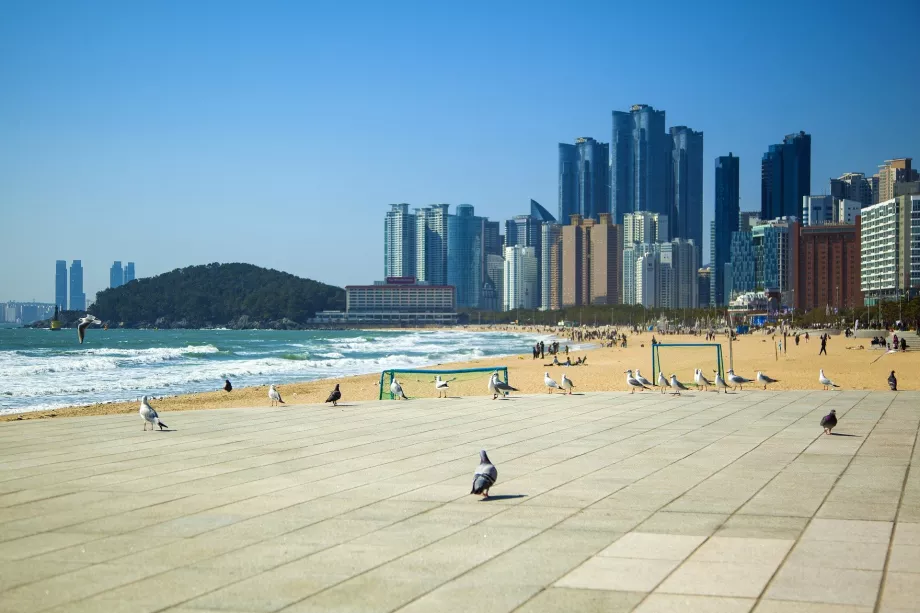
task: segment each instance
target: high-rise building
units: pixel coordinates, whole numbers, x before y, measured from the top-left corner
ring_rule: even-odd
[[[503,238],[500,229],[500,222],[496,221],[490,221],[486,218],[483,218],[483,236],[484,250],[486,254],[502,257],[503,251]]]
[[[810,179],[811,143],[811,136],[803,132],[786,136],[782,144],[771,145],[762,158],[761,219],[770,219],[782,217],[799,217],[803,198],[811,193]]]
[[[671,206],[671,236],[695,241],[694,246],[699,250],[702,246],[703,226],[703,133],[683,126],[670,127],[671,146],[670,157],[669,187],[668,194]],[[697,259],[701,258],[701,253],[697,253]]]
[[[755,226],[752,231],[752,240],[755,258],[755,282],[758,289],[786,292],[792,289],[790,273],[792,249],[792,239],[797,236],[799,223],[786,219],[777,219]]]
[[[390,204],[391,210],[386,213],[385,222],[384,253],[384,278],[401,277],[416,277],[416,223],[415,216],[409,212],[409,205],[406,203]]]
[[[648,105],[639,104],[632,106],[629,112],[612,111],[612,139],[609,147],[610,211],[614,216],[616,224],[623,224],[623,214],[638,211],[646,211],[670,215],[672,206],[668,201],[668,184],[669,158],[672,140],[665,130],[665,112],[656,110]]]
[[[870,206],[873,202],[873,195],[872,184],[863,173],[846,173],[835,179],[830,179],[830,195],[837,199],[843,199],[859,201],[864,206]]]
[[[55,287],[55,304],[62,310],[67,310],[67,266],[65,260],[56,260]]]
[[[802,224],[806,226],[815,226],[833,222],[834,214],[834,197],[829,195],[812,196],[804,196],[801,216]]]
[[[533,247],[538,261],[542,261],[542,246],[541,242],[542,224],[539,218],[533,215],[518,215],[505,222],[505,247],[518,246]],[[538,284],[537,289],[536,304],[541,306],[542,300],[540,294],[542,286],[540,270],[538,268]],[[534,204],[538,204],[531,200],[532,211]]]
[[[480,308],[489,311],[499,311],[503,309],[504,303],[504,257],[501,255],[491,254],[487,254],[485,260],[486,264],[482,294],[480,298]]]
[[[636,262],[636,270],[635,274],[636,284],[636,294],[637,304],[641,304],[647,307],[656,307],[660,306],[658,302],[660,285],[658,277],[659,269],[659,254],[648,252],[640,254]]]
[[[698,269],[697,277],[698,281],[698,293],[700,306],[704,306],[704,301],[711,300],[712,294],[712,267],[711,266],[702,267]],[[712,304],[710,302],[706,304]]]
[[[562,279],[561,275],[562,257],[562,225],[551,222],[543,222],[541,229],[541,236],[542,256],[540,260],[541,276],[541,310],[557,310],[562,308]]]
[[[915,182],[919,180],[918,171],[912,168],[912,158],[897,158],[899,159],[886,160],[884,164],[879,167],[879,173],[878,202],[884,202],[896,197],[895,188],[895,184],[902,183]]]
[[[536,219],[538,223],[545,223],[547,222],[556,223],[557,221],[547,209],[531,198],[530,203],[530,216]]]
[[[505,247],[504,270],[504,311],[519,309],[535,309],[539,304],[535,299],[537,286],[537,272],[538,268],[535,248],[517,245]]]
[[[122,286],[124,283],[124,272],[121,261],[115,261],[110,269],[110,288],[116,288]]]
[[[738,226],[738,231],[750,231],[755,225],[759,225],[762,221],[762,219],[759,211],[739,211]]]
[[[872,195],[872,199],[871,204],[877,204],[879,201],[879,192],[880,178],[878,172],[876,174],[870,177],[866,177],[868,186],[871,191]]]
[[[124,274],[124,282],[125,284],[131,281],[135,280],[135,262],[128,262],[125,267]]]
[[[83,269],[81,260],[73,260],[70,269],[70,309],[76,311],[84,311],[86,308],[86,297],[84,291]]]
[[[598,222],[589,228],[590,250],[590,303],[608,305],[618,304],[622,302],[621,283],[623,272],[622,264],[623,240],[622,226],[612,224],[612,215],[608,213],[600,213]]]
[[[911,254],[920,253],[920,195],[907,195],[885,201],[862,210],[861,223],[861,287],[865,304],[874,304],[878,301],[898,300],[909,290],[920,287],[920,262]]]
[[[659,249],[657,275],[656,280],[658,284],[656,306],[667,308],[695,308],[699,306],[698,281],[699,265],[696,246],[693,241],[677,238],[672,241],[660,244]],[[637,295],[642,293],[637,285]]]
[[[456,215],[448,215],[447,250],[447,283],[456,287],[456,299],[458,307],[478,308],[480,303],[480,294],[482,287],[482,273],[484,268],[483,251],[483,219],[475,216],[473,205],[461,204],[456,207]]]
[[[418,281],[436,285],[447,285],[448,204],[435,204],[415,210],[416,226],[416,276]]]
[[[740,159],[731,154],[717,157],[715,163],[715,206],[713,227],[710,239],[712,247],[710,257],[712,272],[709,294],[706,298],[714,307],[723,305],[725,281],[725,264],[731,261],[731,248],[732,234],[740,229],[744,230],[748,228],[740,228]]]
[[[738,231],[732,233],[731,250],[731,276],[732,294],[754,291],[756,287],[756,261],[751,231]]]
[[[595,222],[591,219],[586,219],[579,215],[573,215],[570,224],[562,227],[562,303],[564,307],[590,304],[590,242],[589,229]]]
[[[588,137],[579,137],[573,145],[559,143],[559,223],[568,224],[571,216],[577,214],[587,218],[597,218],[598,214],[609,211],[609,146]]]
[[[792,240],[792,277],[793,301],[795,308],[808,310],[829,307],[847,309],[862,305],[863,297],[860,287],[860,218],[856,217],[856,223],[844,225],[832,224],[799,227],[798,238]]]
[[[643,243],[667,242],[670,238],[669,217],[663,214],[639,211],[631,213],[627,213],[623,215],[624,243],[630,243],[634,242]]]

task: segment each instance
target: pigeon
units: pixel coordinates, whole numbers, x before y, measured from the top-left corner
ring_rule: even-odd
[[[544,383],[547,388],[548,393],[553,393],[553,390],[559,388],[558,384],[550,377],[548,372],[545,372],[544,379]]]
[[[649,388],[655,385],[649,381],[643,376],[641,374],[640,369],[637,368],[636,371],[635,379],[644,386]],[[630,372],[632,371],[627,371]]]
[[[669,382],[660,370],[658,377],[657,385],[661,388],[661,393],[664,394],[665,392],[665,388],[669,387]]]
[[[436,375],[435,382],[435,388],[438,393],[438,397],[441,398],[441,393],[443,392],[446,398],[448,391],[448,382],[441,379],[440,375]]]
[[[341,394],[339,384],[336,384],[334,390],[330,394],[325,401],[325,403],[333,402],[333,406],[337,406],[337,402],[341,399]]]
[[[157,412],[149,405],[147,396],[143,396],[141,402],[139,412],[140,416],[144,419],[144,429],[146,432],[146,427],[149,422],[151,426],[152,431],[154,426],[159,426],[160,430],[168,429],[168,426],[164,423],[160,421]]]
[[[229,392],[233,390],[232,385],[229,379],[225,379],[225,383],[222,389],[227,392]]]
[[[733,385],[733,390],[735,386],[736,386],[743,390],[743,384],[752,382],[752,380],[739,376],[734,373],[733,369],[729,369],[727,372],[728,378],[728,382]]]
[[[398,399],[409,400],[405,394],[401,386],[395,377],[391,383],[390,388],[391,395]]]
[[[674,391],[675,395],[680,395],[681,391],[689,391],[687,387],[678,380],[675,374],[672,373],[670,376],[670,386]]]
[[[275,403],[284,404],[284,402],[281,397],[280,393],[276,390],[273,384],[269,386],[268,395],[270,402],[270,406],[275,406]]]
[[[495,484],[498,475],[496,467],[491,463],[485,450],[480,450],[480,463],[474,474],[474,479],[471,491],[470,493],[480,495],[484,498],[488,497],[489,489]]]
[[[494,372],[491,376],[488,386],[490,393],[493,393],[493,400],[497,398],[498,395],[505,397],[512,391],[518,391],[517,389],[500,380],[498,372]]]
[[[767,389],[767,385],[778,382],[778,380],[772,378],[764,374],[760,371],[758,371],[756,377],[756,382],[763,385],[765,390]]]
[[[717,371],[715,371],[715,386],[717,389],[717,394],[720,388],[724,389],[727,394],[728,392],[728,387],[729,387],[725,381]]]
[[[563,390],[568,392],[569,396],[572,394],[572,390],[575,386],[571,379],[570,380],[563,371],[562,377],[561,386]]]
[[[824,390],[828,390],[832,387],[837,389],[839,386],[829,379],[824,373],[823,369],[819,369],[819,381],[822,385]]]
[[[84,340],[85,332],[88,326],[92,324],[101,324],[102,322],[91,314],[87,314],[87,315],[79,320],[77,328],[79,343],[83,344]]]
[[[632,375],[632,370],[628,370],[623,372],[626,374],[626,382],[628,387],[630,387],[631,391],[630,393],[634,393],[637,388],[644,390],[650,389],[638,379]]]
[[[703,374],[701,369],[696,369],[695,372],[694,379],[697,386],[701,388],[705,391],[708,391],[708,387],[713,386],[712,382],[705,378]]]
[[[891,391],[897,391],[897,379],[895,375],[895,371],[891,371],[891,372],[887,380],[889,387]]]
[[[836,415],[836,411],[832,409],[829,414],[823,417],[820,424],[824,429],[825,434],[831,434],[832,429],[836,426],[838,422]]]

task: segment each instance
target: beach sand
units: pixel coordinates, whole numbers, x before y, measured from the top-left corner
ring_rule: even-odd
[[[870,349],[869,339],[832,336],[827,345],[828,355],[818,356],[820,345],[817,332],[812,334],[810,342],[791,343],[784,355],[775,347],[782,337],[756,333],[739,337],[731,346],[735,373],[753,379],[758,369],[778,380],[770,390],[821,390],[817,371],[822,367],[828,377],[847,390],[888,390],[887,378],[891,369],[896,371],[900,390],[920,390],[920,352],[891,353]],[[434,370],[501,366],[508,366],[510,384],[524,393],[546,393],[542,375],[546,370],[559,383],[563,370],[574,381],[576,393],[599,391],[627,391],[623,370],[640,368],[647,378],[652,379],[651,332],[628,336],[628,347],[585,349],[571,352],[571,358],[587,356],[587,365],[573,367],[543,366],[553,360],[548,354],[544,360],[533,360],[526,346],[522,355],[432,366]],[[377,400],[380,373],[288,384],[277,386],[287,405],[321,404],[337,382],[341,385],[343,405],[351,401]],[[177,396],[151,400],[151,404],[161,413],[184,410],[268,406],[267,386]],[[675,373],[682,382],[692,388],[693,370],[699,366],[711,380],[716,361],[714,348],[661,348],[659,352],[666,374]],[[129,402],[103,404],[14,414],[0,417],[3,421],[137,412],[138,402],[133,399]],[[449,382],[451,396],[487,395],[488,373],[474,378]],[[433,397],[437,394],[430,380],[409,379],[403,381],[404,392],[410,397]],[[656,338],[664,343],[702,343],[704,337],[670,335]],[[719,340],[726,370],[730,359],[728,340],[722,335]],[[535,338],[547,333],[534,331]],[[757,389],[753,384],[744,391]]]

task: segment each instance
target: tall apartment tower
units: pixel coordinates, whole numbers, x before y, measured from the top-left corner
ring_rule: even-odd
[[[483,257],[483,219],[474,215],[474,206],[467,204],[461,204],[456,207],[456,214],[448,216],[447,282],[456,288],[457,307],[479,307],[482,284],[482,275],[485,265]]]
[[[568,225],[562,227],[562,307],[590,304],[590,244],[589,229],[595,224],[594,220],[586,219],[579,215],[573,215]]]
[[[504,270],[504,311],[519,309],[535,309],[539,304],[535,301],[537,284],[537,261],[534,247],[515,246],[505,247]]]
[[[125,284],[131,281],[135,280],[135,262],[128,262],[124,270],[124,282]]]
[[[541,310],[558,310],[562,308],[562,225],[557,223],[545,222],[541,228],[541,237],[542,255],[540,259],[541,301]]]
[[[601,213],[598,223],[592,226],[589,231],[591,257],[590,262],[590,304],[612,305],[621,303],[622,299],[621,283],[623,272],[623,234],[622,227],[612,223],[612,215],[608,213]]]
[[[671,205],[670,219],[672,236],[694,241],[696,248],[701,250],[703,231],[703,133],[683,126],[670,127],[671,142],[668,197]],[[701,258],[700,252],[697,259]]]
[[[712,236],[711,263],[710,295],[700,300],[708,299],[711,306],[720,306],[724,304],[726,277],[725,264],[731,261],[731,247],[732,233],[739,230],[740,204],[740,160],[731,154],[717,157],[715,163],[715,206]]]
[[[623,215],[624,243],[645,243],[666,242],[670,239],[669,219],[667,215],[642,211],[633,212]]]
[[[771,145],[762,160],[761,219],[770,220],[780,217],[799,217],[803,198],[810,194],[811,136],[801,131],[797,134],[787,135],[782,144]]]
[[[448,204],[436,204],[415,210],[416,226],[416,276],[419,281],[435,285],[447,285]]]
[[[895,185],[899,183],[913,182],[918,181],[918,171],[912,168],[912,158],[897,158],[899,159],[886,160],[884,164],[879,167],[878,202],[884,202],[900,195],[895,193]]]
[[[416,273],[416,224],[415,215],[409,213],[409,205],[406,203],[390,204],[391,210],[386,213],[385,222],[384,253],[384,277],[414,277]]]
[[[86,297],[84,291],[83,269],[81,260],[73,260],[70,269],[70,310],[81,311],[86,310]]]
[[[110,283],[109,288],[116,288],[122,286],[124,283],[124,272],[121,261],[115,261],[110,269]]]
[[[55,285],[55,303],[58,308],[62,310],[67,310],[67,265],[65,260],[56,260]]]
[[[836,199],[843,199],[859,201],[864,208],[873,204],[873,193],[872,184],[863,173],[846,173],[835,179],[830,179],[830,196]]]
[[[665,130],[665,112],[656,110],[649,105],[640,104],[632,106],[629,112],[612,111],[613,124],[610,148],[610,211],[614,214],[616,223],[621,224],[625,213],[643,211],[670,214],[670,207],[667,201],[668,169],[671,140]]]
[[[574,145],[559,143],[559,206],[558,221],[567,225],[572,215],[578,214],[585,218],[596,218],[600,213],[609,212],[609,145],[587,137],[579,137]]]

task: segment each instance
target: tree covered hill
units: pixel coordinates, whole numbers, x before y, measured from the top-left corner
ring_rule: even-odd
[[[134,280],[120,287],[101,291],[88,311],[111,325],[177,327],[189,328],[206,327],[257,328],[262,327],[296,327],[303,324],[319,310],[346,308],[344,289],[278,271],[241,263],[212,264],[181,268],[156,276]]]

